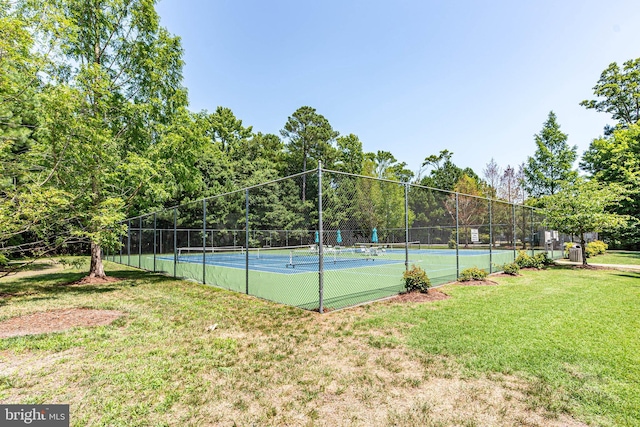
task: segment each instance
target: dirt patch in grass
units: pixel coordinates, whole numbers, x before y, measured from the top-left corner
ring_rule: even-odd
[[[404,346],[400,331],[383,331],[359,327],[352,322],[364,316],[368,308],[362,307],[342,311],[333,316],[316,317],[285,334],[253,334],[231,328],[219,331],[220,336],[238,342],[238,356],[233,358],[234,364],[224,368],[209,369],[201,377],[200,384],[206,384],[197,414],[186,419],[195,424],[213,424],[222,426],[247,425],[299,426],[308,425],[364,426],[489,426],[583,427],[587,426],[561,413],[551,413],[538,405],[531,405],[526,391],[529,385],[525,380],[512,376],[495,374],[491,377],[463,378],[456,364],[446,358],[413,351]],[[191,408],[182,403],[173,407],[168,419],[186,418]]]
[[[389,302],[398,303],[416,303],[442,300],[450,298],[450,296],[443,292],[436,289],[429,289],[428,293],[414,292],[410,292],[401,294],[388,300]]]
[[[4,338],[63,331],[75,327],[87,327],[108,325],[123,315],[123,312],[108,310],[100,310],[76,308],[38,312],[28,315],[11,318],[0,323],[0,338]]]
[[[454,285],[469,286],[494,286],[498,285],[498,283],[494,281],[490,280],[472,280],[468,281],[460,282],[460,281],[453,283]]]
[[[4,293],[0,292],[0,299],[6,298],[19,297],[33,295],[36,293],[34,292],[24,292],[8,293]]]
[[[521,276],[520,274],[512,275],[514,274],[500,273],[494,273],[490,275],[492,276],[490,277],[517,277]]]

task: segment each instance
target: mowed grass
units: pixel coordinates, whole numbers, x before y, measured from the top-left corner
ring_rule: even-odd
[[[146,273],[107,263],[109,274],[125,280],[103,285],[64,285],[82,277],[78,270],[65,270],[44,275],[0,279],[0,294],[17,296],[0,298],[0,321],[18,315],[56,308],[80,307],[119,310],[126,314],[112,325],[0,340],[0,401],[8,403],[71,403],[72,425],[136,426],[141,425],[284,425],[513,426],[580,426],[580,420],[600,425],[636,425],[640,424],[638,311],[640,275],[616,271],[569,270],[527,271],[519,278],[498,277],[499,287],[445,286],[450,300],[419,304],[379,303],[322,315],[291,308],[202,285]]]
[[[599,264],[630,265],[640,265],[640,252],[634,251],[608,251],[604,254],[591,258],[587,259],[589,263]]]
[[[530,399],[554,412],[570,413],[597,425],[640,426],[640,274],[627,272],[599,271],[566,268],[554,268],[547,271],[525,272],[524,277],[500,278],[501,286],[487,287],[450,286],[445,289],[454,299],[439,303],[438,310],[420,306],[410,310],[384,309],[365,322],[376,325],[414,324],[408,334],[410,345],[426,353],[455,358],[472,375],[495,372],[522,376],[531,380]]]

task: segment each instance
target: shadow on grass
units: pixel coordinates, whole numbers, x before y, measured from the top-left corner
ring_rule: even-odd
[[[108,276],[122,279],[121,281],[98,284],[84,284],[74,285],[72,284],[87,276],[86,272],[71,271],[67,272],[45,273],[38,275],[25,277],[6,282],[0,284],[0,306],[5,305],[9,298],[18,297],[28,297],[32,300],[43,299],[51,299],[62,294],[97,294],[115,291],[124,287],[136,286],[139,281],[154,284],[175,280],[173,278],[144,271],[118,269],[107,271]]]
[[[618,274],[615,275],[619,277],[632,278],[636,279],[640,278],[640,273],[620,273]]]
[[[12,270],[14,269],[19,272],[22,271],[43,271],[53,269],[59,267],[59,265],[54,263],[48,262],[24,262],[12,262],[8,264],[8,269]]]

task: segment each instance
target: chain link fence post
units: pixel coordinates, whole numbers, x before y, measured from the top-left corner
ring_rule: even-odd
[[[157,256],[157,216],[156,212],[154,212],[153,217],[153,227],[154,231],[153,244],[153,268],[154,274],[157,270],[156,260]]]
[[[178,260],[177,251],[177,209],[175,206],[173,210],[174,216],[173,214],[174,219],[173,224],[173,246],[174,260],[174,264],[173,277],[176,278],[177,276],[177,264]]]
[[[459,265],[459,193],[456,192],[455,195],[456,220],[456,281],[459,276],[460,276]]]
[[[513,231],[512,229],[513,235],[513,254],[514,262],[517,256],[516,253],[517,253],[516,242],[516,214],[515,203],[512,203],[512,217]]]
[[[207,213],[206,204],[206,199],[203,199],[203,235],[202,239],[203,251],[202,259],[203,267],[203,284],[206,284],[206,234],[206,211]]]
[[[124,244],[122,241],[122,240],[124,236],[121,233],[120,237],[120,241],[119,258],[119,263],[122,264],[122,256]],[[123,223],[124,222],[119,223],[122,225]]]
[[[318,242],[319,246],[318,250],[319,260],[319,313],[323,313],[324,270],[323,236],[322,199],[322,162],[318,160],[318,230],[319,236]]]
[[[405,207],[404,205],[405,213],[405,271],[409,271],[409,214],[408,199],[408,195],[409,183],[408,182],[404,184],[404,197]]]
[[[531,252],[531,256],[535,256],[535,248],[534,244],[535,240],[534,223],[534,211],[532,207],[530,209],[531,216],[530,214],[531,222],[531,234],[530,238]]]
[[[245,192],[245,292],[248,296],[249,292],[249,253],[250,241],[249,218],[249,189],[246,189]]]
[[[142,223],[142,215],[138,220],[138,268],[141,269],[142,251],[143,240]]]
[[[127,221],[127,258],[126,265],[130,266],[132,265],[131,260],[131,249],[132,251],[131,244],[132,234],[131,230],[132,226],[132,222],[130,218]]]
[[[492,221],[493,223],[492,212],[492,200],[490,199],[488,200],[489,208],[488,212],[489,216],[489,274],[493,273],[493,244],[494,240],[493,233],[493,228]]]

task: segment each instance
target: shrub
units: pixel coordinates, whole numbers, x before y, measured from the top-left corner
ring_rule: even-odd
[[[598,240],[590,242],[586,245],[586,249],[585,249],[587,257],[592,257],[597,255],[604,254],[608,248],[608,245],[604,242]]]
[[[549,257],[547,252],[540,252],[534,256],[534,258],[539,266],[536,268],[539,268],[547,266],[554,265],[554,260]]]
[[[448,248],[450,249],[454,249],[456,246],[456,241],[452,239],[451,238],[448,242]]]
[[[481,281],[487,278],[488,274],[485,270],[480,269],[476,267],[471,267],[473,268],[468,268],[462,271],[458,279],[458,280],[463,282],[468,281],[476,280]]]
[[[525,251],[521,250],[516,258],[514,262],[521,268],[539,268],[540,264],[538,260],[534,257],[528,255]]]
[[[504,273],[507,274],[511,275],[516,276],[519,274],[520,268],[517,263],[513,262],[513,263],[504,264],[501,268]]]
[[[427,293],[429,288],[431,285],[430,281],[425,271],[421,268],[413,264],[411,268],[403,273],[403,277],[405,288],[407,292],[418,291],[422,293]]]
[[[7,266],[9,261],[8,262],[8,258],[5,255],[1,254],[0,255],[0,269],[1,269]]]

